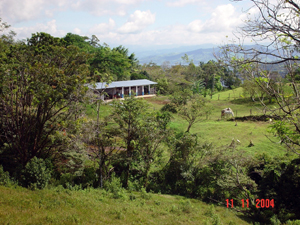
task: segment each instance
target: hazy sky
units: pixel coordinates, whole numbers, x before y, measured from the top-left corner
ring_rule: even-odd
[[[154,1],[146,0],[0,0],[0,18],[12,26],[13,31],[17,32],[17,38],[20,39],[31,37],[31,33],[40,32],[47,32],[54,36],[63,37],[69,32],[87,36],[94,34],[99,38],[101,43],[105,42],[111,46],[122,45],[126,46],[133,45],[137,45],[143,47],[156,46],[158,45],[169,46],[197,45],[210,43],[213,44],[219,44],[226,41],[226,36],[231,37],[234,29],[242,24],[247,17],[244,11],[250,8],[250,1],[234,2],[227,0],[158,0]]]

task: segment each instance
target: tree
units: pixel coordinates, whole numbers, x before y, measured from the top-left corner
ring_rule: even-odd
[[[150,111],[149,106],[144,100],[140,100],[132,97],[130,98],[125,98],[125,100],[121,102],[117,101],[113,103],[114,110],[111,116],[117,125],[113,129],[115,130],[114,135],[119,142],[116,144],[123,150],[119,154],[115,154],[116,157],[115,164],[122,172],[120,173],[124,186],[128,187],[128,181],[133,179],[139,181],[142,186],[147,187],[151,169],[158,159],[161,157],[159,148],[162,143],[169,135],[168,125],[172,116],[167,112],[162,113],[160,112]]]
[[[300,104],[299,88],[296,82],[297,73],[300,58],[296,55],[299,54],[300,32],[299,26],[300,22],[299,14],[300,12],[300,5],[298,1],[290,0],[278,0],[274,1],[262,0],[250,0],[258,10],[259,14],[255,17],[251,15],[243,27],[241,27],[236,35],[242,40],[249,38],[255,43],[254,47],[244,47],[242,44],[238,45],[230,44],[223,47],[224,53],[223,60],[229,63],[233,66],[244,66],[255,65],[253,71],[247,74],[248,78],[253,81],[269,96],[275,99],[279,109],[284,113],[284,121],[274,123],[273,130],[289,148],[297,154],[300,155],[299,149],[300,145],[299,139],[300,131],[300,119],[298,115]],[[286,69],[289,75],[290,83],[287,84],[281,81],[272,82],[271,72],[265,69],[264,65],[280,64],[284,63]],[[275,114],[275,109],[268,109]],[[261,102],[266,107],[267,107],[262,100]],[[239,57],[243,54],[243,58]]]
[[[61,156],[61,153],[67,149],[67,144],[74,134],[71,128],[78,121],[74,121],[74,115],[81,112],[74,110],[74,104],[82,99],[87,89],[84,85],[89,71],[86,62],[89,57],[87,54],[79,52],[78,48],[73,46],[64,47],[63,41],[44,33],[36,33],[25,43],[11,45],[8,51],[1,52],[0,59],[0,144],[1,151],[0,162],[8,171],[19,173],[33,157],[42,158],[57,158]]]
[[[136,152],[136,143],[139,139],[140,133],[139,135],[139,131],[140,124],[143,120],[143,117],[148,107],[146,103],[142,100],[136,99],[133,97],[127,98],[122,102],[116,101],[114,103],[114,110],[112,116],[115,122],[118,126],[119,134],[122,141],[120,144],[121,147],[126,150],[125,157],[123,161],[123,165],[125,166],[124,171],[124,178],[123,183],[125,187],[127,187],[130,173],[134,159],[134,155]]]
[[[164,141],[169,137],[170,133],[168,126],[171,120],[171,116],[169,112],[162,112],[156,111],[158,112],[149,113],[144,119],[141,123],[139,127],[139,133],[140,135],[136,147],[138,149],[138,153],[139,157],[135,164],[137,168],[136,169],[140,171],[141,175],[143,178],[143,187],[147,188],[149,180],[150,175],[150,171],[153,166],[161,157],[162,152],[159,148]]]
[[[207,100],[203,97],[197,94],[193,94],[191,98],[187,103],[186,105],[182,105],[180,106],[178,111],[178,115],[188,122],[188,126],[186,132],[189,132],[192,125],[200,121],[202,116],[210,114],[210,109],[207,105]]]
[[[119,52],[122,50],[118,49],[110,49],[109,46],[105,45],[98,48],[97,48],[94,54],[93,58],[90,63],[91,76],[95,77],[94,81],[99,82],[102,78],[103,74],[107,74],[113,77],[113,80],[129,80],[130,78],[130,74],[132,66],[131,62],[133,62],[128,57],[124,56],[124,52]]]
[[[189,132],[193,124],[200,121],[204,115],[209,115],[211,112],[211,108],[208,104],[208,102],[205,98],[198,94],[194,94],[191,90],[186,89],[186,90],[179,92],[175,94],[170,98],[171,102],[167,104],[161,109],[163,112],[166,111],[174,113],[178,113],[178,115],[188,122],[188,127],[186,131],[187,132]]]

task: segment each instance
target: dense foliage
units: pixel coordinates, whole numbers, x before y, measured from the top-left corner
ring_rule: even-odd
[[[0,185],[18,184],[33,189],[42,189],[49,185],[56,186],[60,185],[68,189],[103,188],[112,193],[113,198],[126,198],[124,188],[130,191],[141,191],[144,200],[149,198],[147,191],[181,195],[210,202],[224,204],[226,199],[233,199],[237,204],[238,210],[256,220],[268,224],[279,219],[282,223],[291,219],[300,219],[299,198],[299,158],[288,155],[282,158],[274,158],[264,155],[252,157],[237,150],[234,139],[230,145],[219,147],[205,141],[197,134],[190,132],[193,125],[207,117],[211,112],[211,107],[206,97],[226,87],[231,88],[239,86],[241,82],[239,76],[246,76],[254,67],[247,64],[236,69],[235,65],[228,67],[214,61],[196,65],[185,56],[182,58],[187,62],[188,66],[164,64],[160,66],[152,63],[140,66],[135,56],[122,46],[112,49],[105,44],[101,45],[95,35],[90,38],[69,33],[63,38],[55,38],[45,33],[34,34],[25,42],[14,42],[12,33],[0,37]],[[153,109],[145,100],[127,97],[122,101],[113,101],[107,116],[101,116],[103,102],[96,96],[88,91],[86,84],[101,81],[123,80],[148,78],[157,82],[157,90],[159,94],[171,94],[169,103],[160,110]],[[291,146],[299,145],[298,116],[296,110],[298,101],[289,99],[290,89],[285,85],[286,91],[274,96],[268,88],[277,89],[280,85],[259,76],[244,82],[245,91],[251,93],[252,100],[259,91],[259,98],[268,97],[278,100],[280,95],[287,106],[296,106],[291,109],[286,109],[277,101],[289,119],[285,122],[279,121],[272,124],[274,133]],[[185,132],[170,129],[170,124],[173,117],[180,117],[188,123]],[[268,210],[257,209],[255,199],[273,199],[277,203]],[[86,114],[87,107],[97,110],[97,116],[89,118]],[[240,199],[248,199],[250,205],[247,209],[241,207]],[[190,203],[183,203],[184,211],[190,211]],[[8,25],[1,23],[0,31],[7,29]],[[296,131],[290,129],[292,124]],[[294,90],[298,90],[293,82]],[[220,224],[217,217],[215,223]]]

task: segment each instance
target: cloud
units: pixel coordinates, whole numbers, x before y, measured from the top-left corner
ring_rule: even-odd
[[[126,15],[127,7],[132,5],[136,5],[145,0],[79,0],[76,2],[71,4],[71,8],[75,10],[82,11],[86,11],[94,15],[98,16],[109,15],[113,15],[124,16]]]
[[[148,26],[154,23],[155,21],[155,14],[153,14],[149,11],[151,10],[143,11],[137,10],[132,14],[131,14],[127,22],[117,30],[121,33],[137,33],[141,31]]]
[[[179,1],[171,2],[167,2],[167,6],[174,7],[181,7],[187,5],[187,4],[200,3],[204,2],[204,0],[177,0]]]
[[[2,19],[7,21],[10,23],[15,23],[27,21],[35,19],[40,17],[47,16],[52,16],[54,11],[62,9],[70,4],[72,0],[51,0],[53,1],[41,0],[0,0],[0,12]]]
[[[80,35],[81,34],[81,30],[78,28],[74,28],[73,31],[74,34],[76,34]]]
[[[227,35],[230,37],[230,33],[222,32],[200,33],[192,32],[188,29],[186,25],[178,24],[164,27],[154,30],[149,30],[143,31],[139,33],[120,33],[113,31],[106,33],[95,33],[100,40],[107,43],[111,45],[119,45],[121,44],[125,46],[130,45],[140,46],[155,45],[196,45],[200,44],[209,43],[218,44],[225,40]]]
[[[93,34],[98,33],[105,33],[110,31],[114,29],[115,25],[116,25],[114,20],[110,18],[108,23],[101,23],[94,26],[88,31]]]
[[[84,11],[97,16],[109,15],[113,15],[124,16],[127,14],[127,8],[130,6],[136,5],[145,0],[76,0],[78,1],[70,0],[8,0],[0,0],[0,12],[1,18],[11,24],[13,24],[33,20],[47,16],[49,18],[53,18],[54,14],[59,11],[73,10],[78,11]]]
[[[116,0],[114,1],[121,4],[132,5],[133,5],[143,1],[144,0]]]
[[[56,20],[52,20],[44,24],[39,23],[34,26],[18,28],[11,27],[13,28],[11,29],[17,33],[17,38],[19,39],[23,39],[30,38],[32,33],[43,32],[45,32],[51,34],[52,36],[59,37],[65,36],[67,32],[60,30],[57,29]]]
[[[211,18],[205,21],[197,20],[192,21],[188,26],[188,29],[193,32],[203,32],[201,33],[212,32],[230,31],[232,30],[243,23],[243,19],[245,19],[245,14],[241,14],[237,16],[237,14],[234,6],[230,4],[226,4],[228,5],[221,5],[216,8],[211,14]]]

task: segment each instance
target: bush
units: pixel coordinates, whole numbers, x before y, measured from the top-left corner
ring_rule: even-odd
[[[173,104],[168,103],[164,105],[161,109],[162,112],[167,112],[165,111],[173,113],[177,113],[177,110],[175,105]]]
[[[145,188],[141,188],[141,198],[144,199],[149,200],[151,197],[151,195],[147,193]]]
[[[42,189],[46,187],[51,177],[51,172],[47,167],[45,161],[36,157],[34,157],[26,164],[25,168],[22,173],[23,176],[24,186],[28,187],[32,189]]]
[[[122,198],[127,198],[125,191],[122,187],[122,182],[121,184],[120,178],[118,178],[114,176],[112,176],[111,181],[107,181],[104,183],[104,187],[105,189],[113,194],[113,198],[117,199]]]
[[[209,217],[213,217],[215,214],[216,213],[214,205],[210,205],[206,212],[205,211],[205,215]]]
[[[179,202],[180,206],[179,207],[182,212],[187,213],[191,213],[193,208],[192,204],[191,204],[190,200],[187,200],[183,201],[185,200],[180,200],[180,204]]]
[[[293,220],[295,221],[288,220],[286,223],[286,225],[300,225],[300,220]]]
[[[11,180],[8,172],[4,172],[3,169],[2,165],[0,165],[0,185],[4,185],[5,186],[9,185],[13,183]]]

